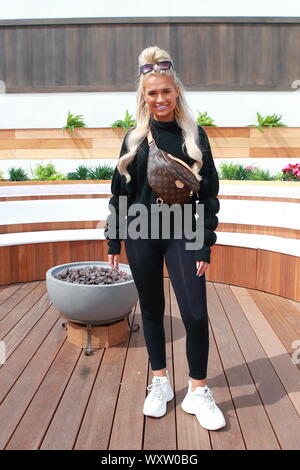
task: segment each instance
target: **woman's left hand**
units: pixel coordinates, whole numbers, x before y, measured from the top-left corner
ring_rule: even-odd
[[[197,276],[201,276],[205,272],[207,268],[209,263],[202,261],[196,261],[197,272],[196,273]]]

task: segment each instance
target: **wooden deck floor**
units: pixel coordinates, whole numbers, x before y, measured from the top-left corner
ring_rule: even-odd
[[[300,449],[300,367],[292,362],[292,353],[300,360],[300,344],[295,345],[295,341],[300,339],[300,304],[274,295],[243,288],[208,282],[207,287],[210,327],[210,349],[208,373],[208,383],[227,420],[227,426],[223,430],[208,432],[200,426],[195,416],[186,414],[180,406],[187,390],[188,370],[185,352],[185,332],[172,287],[167,277],[165,281],[166,306],[165,325],[168,368],[175,393],[174,400],[168,404],[167,415],[158,419],[144,417],[142,407],[152,377],[143,335],[139,304],[129,319],[141,326],[138,332],[131,332],[128,342],[105,350],[98,350],[91,356],[85,356],[84,351],[66,341],[66,332],[62,327],[62,320],[49,300],[45,282],[32,282],[0,288],[0,339],[5,341],[7,361],[0,369],[0,449],[15,449],[156,449],[174,450],[203,449]]]

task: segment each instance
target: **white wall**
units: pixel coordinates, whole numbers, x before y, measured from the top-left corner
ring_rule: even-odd
[[[0,0],[0,19],[37,18],[95,17],[118,16],[300,16],[300,2],[296,0],[272,0],[245,2],[235,0],[207,2],[202,0],[165,0],[145,3],[138,0],[127,2],[116,0],[110,3],[99,0],[55,0],[44,2],[37,0],[12,0],[8,2]],[[135,116],[135,92],[95,93],[60,93],[38,94],[6,94],[2,88],[0,76],[0,128],[29,128],[60,127],[64,125],[68,110],[73,114],[82,114],[88,127],[102,127],[110,126],[112,122],[123,117],[126,109]],[[300,126],[300,115],[296,111],[299,107],[299,91],[288,92],[188,92],[187,97],[195,117],[198,111],[207,111],[219,126],[242,126],[256,122],[256,110],[263,114],[282,114],[283,122],[289,126]]]
[[[68,110],[73,114],[82,114],[87,127],[110,127],[113,122],[124,117],[126,109],[135,117],[136,101],[135,92],[77,93],[0,94],[0,128],[4,129],[17,128],[55,128],[65,126]],[[198,111],[202,112],[206,111],[215,121],[218,126],[245,126],[256,122],[256,112],[265,115],[275,113],[282,116],[282,121],[289,126],[300,127],[300,87],[299,91],[283,92],[186,92],[187,99],[194,117],[198,117]]]
[[[253,0],[249,2],[237,0],[216,0],[209,2],[202,0],[164,0],[147,2],[143,2],[139,0],[132,0],[128,3],[123,0],[116,0],[109,2],[102,0],[53,0],[49,1],[33,0],[11,0],[8,2],[4,0],[0,0],[0,19],[43,18],[64,18],[89,17],[164,16],[300,16],[300,2],[297,0],[269,0]]]

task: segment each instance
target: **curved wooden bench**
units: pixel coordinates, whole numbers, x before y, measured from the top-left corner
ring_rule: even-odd
[[[221,282],[265,291],[300,301],[300,244],[299,217],[295,217],[295,210],[299,208],[300,197],[297,187],[294,193],[288,192],[277,195],[259,196],[244,187],[244,194],[238,193],[234,195],[228,185],[221,182],[220,197],[221,209],[219,213],[219,224],[217,232],[217,243],[212,249],[211,263],[206,273],[206,279],[210,281]],[[103,228],[108,211],[109,194],[87,195],[69,195],[64,199],[57,199],[57,195],[49,194],[48,199],[24,201],[20,195],[17,200],[8,200],[2,204],[0,246],[1,265],[0,270],[0,285],[45,279],[46,270],[52,266],[69,262],[89,260],[107,260],[107,242],[104,237]],[[128,263],[123,244],[119,262]],[[165,266],[164,275],[169,275]],[[7,209],[3,212],[3,204]],[[23,212],[27,206],[27,213]]]
[[[262,236],[224,232],[219,232],[217,243],[213,248],[211,261],[206,276],[207,280],[257,289],[276,294],[298,301],[300,300],[300,240],[295,240],[287,246],[286,240],[277,236],[270,247],[270,236]],[[1,285],[44,279],[46,271],[52,266],[69,262],[93,260],[107,260],[107,243],[104,237],[104,229],[81,229],[79,230],[68,230],[15,233],[0,235],[0,245],[1,267],[0,271]],[[123,245],[120,257],[120,263],[128,263]],[[165,266],[165,275],[169,275]]]

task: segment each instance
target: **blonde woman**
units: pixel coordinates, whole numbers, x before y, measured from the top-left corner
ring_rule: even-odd
[[[173,63],[168,53],[156,46],[144,49],[139,57],[139,80],[137,94],[136,127],[129,131],[124,138],[118,163],[113,176],[111,188],[112,196],[109,202],[114,207],[116,230],[114,238],[109,235],[111,216],[107,219],[105,235],[109,240],[108,259],[112,268],[118,269],[119,256],[121,249],[121,235],[118,222],[120,196],[126,196],[128,208],[135,203],[143,204],[149,215],[157,200],[157,196],[149,185],[147,177],[148,142],[147,135],[150,130],[158,148],[163,150],[187,163],[201,182],[200,191],[191,199],[194,215],[197,201],[204,205],[204,242],[201,249],[196,250],[186,249],[186,239],[184,235],[179,239],[174,237],[174,226],[168,238],[162,236],[160,228],[159,238],[135,238],[128,236],[124,239],[127,257],[138,292],[141,310],[144,336],[153,374],[152,384],[146,388],[150,391],[144,402],[143,413],[148,416],[161,417],[166,413],[167,402],[173,399],[174,395],[166,365],[164,321],[164,312],[165,304],[163,282],[163,264],[165,260],[172,285],[174,289],[186,332],[186,352],[189,369],[189,376],[187,393],[181,405],[183,410],[196,416],[200,424],[206,429],[215,430],[225,426],[224,416],[215,402],[211,391],[207,385],[207,368],[209,344],[205,273],[210,260],[211,247],[216,241],[215,231],[218,224],[219,201],[217,197],[219,189],[219,180],[212,156],[208,139],[203,128],[197,126],[190,112],[185,98],[183,85],[177,76]],[[126,223],[133,222],[136,216],[128,215]]]

